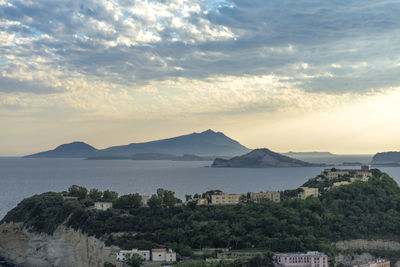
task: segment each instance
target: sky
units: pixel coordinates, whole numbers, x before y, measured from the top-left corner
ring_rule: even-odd
[[[295,151],[328,151],[341,154],[367,154],[400,149],[400,1],[344,0],[321,1],[317,0],[134,0],[0,0],[0,156],[23,155],[53,148],[58,145],[73,141],[84,141],[98,148],[164,138],[211,129],[222,132],[250,148],[266,147],[278,152]]]

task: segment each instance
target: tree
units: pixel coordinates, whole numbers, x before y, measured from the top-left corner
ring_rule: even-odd
[[[148,201],[148,203],[147,203],[150,209],[158,209],[162,208],[163,204],[163,200],[159,197],[156,195],[152,195]]]
[[[126,258],[126,264],[132,267],[140,267],[143,261],[143,257],[137,254],[128,254]]]
[[[139,194],[135,193],[137,194],[130,194],[121,196],[115,203],[114,207],[116,208],[125,209],[138,208],[141,206],[142,202],[142,198]]]
[[[192,199],[192,195],[188,194],[186,194],[185,197],[186,202]]]
[[[77,197],[81,200],[86,198],[87,196],[88,190],[84,187],[76,185],[72,185],[68,190],[70,196]]]
[[[89,192],[89,198],[94,201],[97,202],[101,201],[103,194],[102,192],[97,189],[91,189]]]
[[[157,195],[162,201],[162,206],[167,207],[173,207],[176,203],[181,202],[180,200],[175,197],[175,193],[172,191],[160,188],[158,189],[157,190]]]
[[[118,193],[113,191],[107,190],[103,192],[103,196],[102,200],[108,202],[113,202],[117,200],[118,198]]]

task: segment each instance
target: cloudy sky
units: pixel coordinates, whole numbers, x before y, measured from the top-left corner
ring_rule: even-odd
[[[393,0],[335,0],[329,1],[311,0],[103,0],[0,0],[0,155],[20,155],[51,148],[62,143],[81,140],[100,148],[113,145],[144,141],[211,129],[221,131],[251,148],[267,147],[276,151],[329,151],[337,153],[372,153],[389,150],[400,150],[400,2]]]

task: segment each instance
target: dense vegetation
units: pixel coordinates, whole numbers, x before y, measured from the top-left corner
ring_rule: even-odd
[[[92,190],[84,194],[82,188],[70,188],[69,193],[79,195],[80,201],[64,200],[59,193],[44,193],[24,200],[4,218],[5,222],[23,222],[34,230],[51,233],[57,225],[64,222],[69,226],[104,239],[107,244],[114,244],[127,249],[134,248],[145,249],[168,246],[176,250],[182,255],[191,255],[194,248],[219,247],[236,249],[251,248],[261,248],[272,251],[297,251],[320,250],[330,254],[335,253],[330,245],[334,241],[358,238],[383,238],[400,241],[400,190],[396,182],[387,175],[374,170],[374,176],[367,182],[355,182],[349,185],[341,186],[326,190],[320,198],[309,198],[303,201],[289,198],[279,203],[244,203],[239,205],[221,206],[197,206],[193,203],[185,206],[175,206],[177,201],[172,192],[167,190],[159,190],[157,195],[153,195],[148,207],[143,207],[139,202],[138,195],[134,194],[122,197],[110,196],[110,191],[105,196],[114,200],[114,209],[107,211],[98,211],[86,208],[94,200],[91,198],[103,199],[104,195]],[[112,235],[117,232],[126,234]]]

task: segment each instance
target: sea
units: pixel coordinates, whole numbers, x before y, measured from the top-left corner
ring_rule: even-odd
[[[22,200],[33,195],[51,191],[60,192],[66,190],[72,185],[80,185],[89,189],[94,188],[102,190],[110,189],[121,194],[138,193],[144,195],[150,195],[155,194],[158,187],[174,191],[177,197],[184,200],[186,194],[202,193],[213,189],[217,189],[231,193],[257,192],[271,190],[277,190],[294,189],[300,186],[309,179],[319,174],[326,167],[273,168],[210,168],[211,162],[197,161],[169,161],[157,160],[153,161],[147,160],[143,161],[135,160],[96,160],[74,159],[40,159],[18,158],[0,158],[0,219],[4,217],[9,210],[13,208]],[[386,167],[381,169],[393,177],[396,181],[400,183],[400,167]]]

